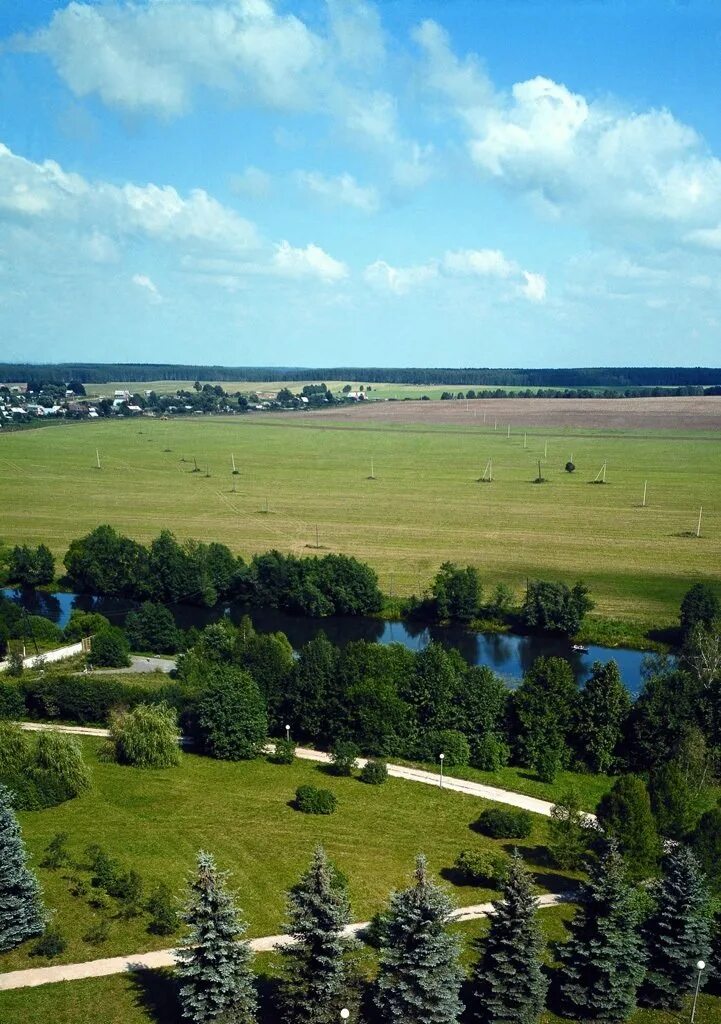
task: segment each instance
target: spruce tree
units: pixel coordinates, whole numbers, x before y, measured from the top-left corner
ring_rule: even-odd
[[[544,1007],[547,983],[540,964],[544,942],[537,917],[537,907],[530,876],[519,853],[515,849],[507,877],[502,887],[503,898],[493,903],[494,913],[483,953],[474,970],[471,1001],[469,1006],[470,1018],[478,1024],[536,1024]]]
[[[647,972],[642,994],[644,1003],[650,1006],[669,1009],[680,1008],[684,995],[693,991],[697,978],[697,961],[709,961],[711,928],[708,890],[704,876],[694,855],[688,847],[678,844],[664,857],[662,877],[654,883],[655,909],[646,921],[644,932],[648,955]]]
[[[295,943],[281,948],[284,964],[280,1000],[283,1019],[290,1024],[336,1024],[347,987],[347,974],[344,955],[354,941],[343,937],[343,931],[350,921],[350,908],[345,884],[329,861],[323,847],[317,846],[308,870],[288,895],[288,933],[292,935]]]
[[[18,822],[12,807],[12,795],[6,787],[0,785],[0,951],[12,949],[25,940],[43,931],[46,920],[39,883],[27,864],[27,857]]]
[[[184,1018],[194,1024],[208,1024],[221,1021],[225,1024],[254,1024],[257,1018],[257,1001],[254,976],[251,968],[252,952],[248,943],[242,939],[246,927],[227,887],[227,873],[218,870],[211,855],[202,851],[197,856],[197,870],[190,883],[190,895],[183,918],[190,930],[178,955],[177,974],[180,980],[179,996]]]
[[[419,856],[416,861],[414,882],[410,887],[391,896],[389,907],[380,922],[381,945],[379,959],[379,971],[373,996],[380,1020],[387,1024],[457,1024],[462,1008],[459,998],[459,990],[462,976],[458,961],[459,943],[446,929],[452,909],[452,902],[446,893],[429,879],[425,857]]]
[[[638,930],[638,914],[634,890],[627,879],[625,866],[616,841],[609,839],[596,862],[589,865],[589,880],[580,899],[580,907],[570,926],[571,939],[560,951],[561,968],[559,990],[561,1006],[565,1015],[572,1019],[590,1019],[607,1024],[624,1021],[634,1010],[637,989],[644,975],[642,942]]]

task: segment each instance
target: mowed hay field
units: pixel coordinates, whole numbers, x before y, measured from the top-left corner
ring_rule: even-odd
[[[6,542],[46,542],[61,560],[70,540],[105,522],[145,542],[167,526],[179,536],[222,541],[244,556],[275,547],[287,553],[314,554],[317,528],[321,551],[343,552],[368,561],[377,571],[384,591],[404,595],[426,587],[443,560],[476,564],[487,588],[503,580],[521,594],[528,576],[588,581],[601,614],[662,625],[674,621],[683,592],[696,580],[721,581],[721,432],[713,416],[700,416],[706,430],[678,430],[667,413],[668,429],[617,429],[617,402],[606,402],[614,429],[586,429],[581,415],[572,425],[553,426],[553,415],[568,419],[570,402],[519,400],[440,403],[392,403],[325,414],[273,414],[160,421],[146,418],[71,424],[0,435],[0,537]],[[649,413],[669,404],[685,425],[694,411],[689,399],[647,399]],[[545,406],[545,425],[526,428],[512,424],[536,405]],[[493,459],[493,484],[478,482],[489,459]],[[403,418],[389,422],[374,410],[402,410]],[[457,409],[441,422],[432,421],[441,405]],[[606,461],[607,485],[591,483]],[[700,505],[704,508],[701,538],[694,537]],[[547,483],[534,485],[539,457]],[[571,455],[578,469],[571,475],[562,468]],[[647,508],[641,508],[644,480],[648,481]],[[231,476],[231,454],[235,457],[239,475]],[[634,425],[644,421],[634,405]],[[97,447],[103,469],[95,468]]]

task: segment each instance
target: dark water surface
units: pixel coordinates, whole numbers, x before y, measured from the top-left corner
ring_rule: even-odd
[[[233,604],[207,609],[186,605],[170,606],[181,628],[200,627],[227,615],[237,624],[245,614],[249,616],[258,632],[282,631],[297,650],[321,631],[325,632],[331,642],[339,646],[358,640],[387,644],[399,643],[415,651],[422,649],[431,640],[457,650],[469,664],[489,666],[513,686],[539,656],[560,656],[568,660],[579,683],[588,679],[594,661],[616,661],[625,684],[634,696],[640,691],[642,683],[642,665],[646,653],[633,649],[590,646],[587,653],[574,651],[568,641],[560,637],[524,636],[509,634],[476,633],[456,626],[429,626],[422,623],[389,621],[363,617],[330,617],[321,619],[292,616],[276,609]],[[31,614],[43,615],[63,628],[74,609],[101,612],[115,624],[121,625],[128,611],[135,606],[135,602],[61,592],[50,593],[38,591],[9,589],[2,592],[23,606]]]

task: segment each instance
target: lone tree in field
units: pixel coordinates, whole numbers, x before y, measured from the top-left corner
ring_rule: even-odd
[[[226,873],[218,871],[211,855],[201,851],[197,858],[197,871],[190,884],[190,895],[184,916],[190,930],[179,953],[176,971],[180,981],[179,997],[184,1018],[194,1024],[209,1024],[223,1021],[235,1024],[255,1024],[257,1017],[257,1001],[254,976],[251,968],[252,952],[247,941],[241,939],[246,928],[227,888]]]
[[[293,945],[282,947],[284,966],[280,1000],[283,1019],[290,1024],[336,1024],[347,987],[347,973],[343,955],[353,946],[353,941],[343,937],[343,930],[350,922],[350,910],[345,883],[330,863],[323,848],[318,845],[308,870],[288,895],[288,932],[295,940]]]
[[[657,1008],[676,1009],[681,1008],[683,997],[693,991],[698,973],[696,965],[699,960],[708,961],[710,949],[710,918],[709,895],[703,874],[695,857],[689,848],[679,844],[672,848],[663,860],[663,875],[654,885],[655,909],[646,922],[644,932],[648,957],[646,978],[642,991],[643,1003]]]
[[[205,753],[212,757],[227,760],[251,759],[259,756],[265,745],[268,727],[265,703],[257,684],[248,673],[232,666],[214,665],[209,669],[209,678],[197,702],[197,727],[202,747]]]
[[[380,922],[380,939],[379,971],[373,999],[380,1019],[386,1024],[457,1024],[462,1010],[459,995],[462,973],[458,964],[459,941],[445,929],[453,907],[446,893],[429,879],[425,857],[419,856],[416,861],[415,880],[410,887],[391,896],[389,907]]]
[[[180,751],[178,743],[177,715],[174,709],[164,703],[158,704],[140,704],[129,712],[123,712],[113,715],[110,724],[110,733],[117,761],[122,764],[127,764],[143,768],[163,768],[177,765],[180,760]]]
[[[570,926],[571,937],[560,953],[561,967],[559,993],[562,1010],[572,1020],[585,1019],[611,1024],[625,1020],[634,1010],[637,990],[644,974],[642,941],[638,931],[638,915],[635,893],[627,878],[624,863],[615,841],[610,840],[598,860],[589,867],[589,882],[585,885],[578,912]]]
[[[478,1024],[536,1024],[544,1007],[548,982],[542,971],[541,958],[544,943],[537,917],[537,909],[531,879],[517,850],[513,856],[508,874],[502,888],[503,898],[494,902],[494,913],[483,953],[474,971],[469,1009],[471,1019]]]
[[[25,940],[43,931],[46,920],[39,884],[36,877],[27,865],[27,857],[18,822],[12,808],[12,795],[5,787],[0,785],[0,951],[12,949]]]

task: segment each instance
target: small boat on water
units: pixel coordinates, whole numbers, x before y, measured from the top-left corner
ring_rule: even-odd
[[[581,653],[588,653],[588,648],[580,644],[572,644],[572,650]]]

